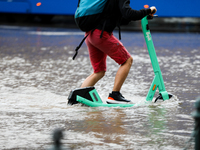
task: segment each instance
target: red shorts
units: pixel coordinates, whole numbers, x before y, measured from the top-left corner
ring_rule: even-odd
[[[131,56],[121,42],[115,37],[114,37],[112,33],[109,33],[105,31],[104,30],[102,38],[100,38],[102,31],[97,29],[90,33],[89,35],[86,39],[86,43],[88,48],[90,58],[92,66],[93,66],[94,72],[95,73],[103,71],[106,71],[106,61],[107,55],[111,57],[116,62],[120,65],[126,62],[127,59]],[[89,32],[85,34],[87,35]]]

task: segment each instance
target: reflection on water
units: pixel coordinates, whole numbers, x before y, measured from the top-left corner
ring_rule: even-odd
[[[92,71],[85,44],[83,45],[75,61],[71,61],[74,53],[74,49],[80,42],[84,34],[76,30],[41,28],[9,27],[1,26],[0,29],[0,59],[0,130],[0,143],[2,149],[43,149],[47,148],[52,144],[51,137],[52,130],[58,127],[65,129],[65,139],[62,141],[64,145],[73,149],[134,149],[151,150],[164,149],[168,150],[183,149],[190,138],[193,128],[193,120],[190,113],[194,111],[193,105],[197,96],[200,95],[199,89],[200,63],[200,34],[168,33],[152,33],[155,46],[167,91],[173,94],[177,97],[172,100],[158,103],[145,103],[145,98],[151,83],[154,75],[144,41],[142,33],[126,32],[122,32],[122,41],[132,55],[134,62],[129,75],[121,91],[126,98],[131,99],[138,105],[131,108],[94,108],[84,107],[80,105],[74,106],[67,106],[67,96],[71,90],[80,87],[81,83]],[[112,87],[114,79],[118,66],[114,61],[109,58],[107,59],[108,68],[106,75],[96,86],[98,92],[102,99],[106,99]],[[193,145],[189,149],[193,149]]]

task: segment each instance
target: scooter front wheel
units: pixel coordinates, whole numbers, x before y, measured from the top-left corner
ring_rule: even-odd
[[[161,94],[159,92],[159,95],[157,97],[154,101],[155,104],[158,100],[163,100],[164,102],[164,100]],[[169,93],[168,92],[169,99],[173,97],[173,95]]]

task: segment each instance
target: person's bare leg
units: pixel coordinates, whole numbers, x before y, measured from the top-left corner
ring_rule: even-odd
[[[81,86],[81,88],[93,86],[105,75],[105,71],[100,71],[102,72],[94,73],[93,73],[85,79]]]
[[[121,88],[128,74],[132,64],[133,60],[133,59],[131,56],[125,63],[121,65],[117,72],[115,77],[115,81],[113,89],[113,91],[120,91]]]

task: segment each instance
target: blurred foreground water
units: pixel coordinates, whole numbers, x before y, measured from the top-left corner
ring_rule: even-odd
[[[84,107],[80,105],[74,106],[67,106],[67,97],[71,89],[79,88],[84,79],[92,72],[87,50],[86,45],[83,45],[75,61],[72,60],[75,47],[79,44],[83,37],[84,33],[74,29],[41,28],[37,27],[33,28],[28,27],[0,26],[0,136],[0,141],[1,149],[44,149],[49,148],[52,143],[51,136],[52,131],[56,128],[63,128],[65,135],[63,141],[63,145],[72,149],[130,149],[155,150],[159,149],[166,150],[172,150],[183,149],[190,138],[194,126],[194,122],[191,114],[194,110],[193,106],[196,98],[200,95],[200,34],[194,33],[152,33],[152,36],[167,91],[176,96],[171,100],[158,103],[152,103],[144,104],[147,93],[153,79],[154,75],[142,32],[122,32],[122,42],[131,54],[134,60],[130,73],[121,91],[125,97],[140,105],[132,108],[94,108]],[[112,89],[115,74],[119,66],[112,60],[108,57],[106,76],[95,86],[101,98],[105,100]],[[193,149],[193,142],[191,145],[188,149]],[[114,33],[118,38],[118,33]]]

